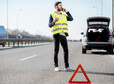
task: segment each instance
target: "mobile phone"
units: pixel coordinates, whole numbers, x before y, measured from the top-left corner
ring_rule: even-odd
[[[63,12],[63,7],[62,10]]]

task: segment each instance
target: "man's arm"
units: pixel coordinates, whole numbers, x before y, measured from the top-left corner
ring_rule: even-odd
[[[67,21],[73,21],[73,18],[69,11],[67,13],[66,11],[67,17]]]
[[[56,24],[53,22],[53,19],[51,15],[51,13],[49,19],[49,24],[48,25],[50,28]]]

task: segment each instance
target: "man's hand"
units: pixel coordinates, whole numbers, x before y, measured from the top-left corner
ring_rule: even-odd
[[[54,23],[58,21],[60,19],[57,17],[55,17],[53,21]]]
[[[64,7],[62,11],[66,13],[67,12],[68,12]]]

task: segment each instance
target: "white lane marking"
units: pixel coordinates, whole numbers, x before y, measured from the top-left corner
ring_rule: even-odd
[[[114,59],[114,55],[108,55],[111,57]]]
[[[22,61],[32,58],[38,56],[36,55],[32,55],[34,56],[30,56],[25,58],[20,59],[20,61]]]

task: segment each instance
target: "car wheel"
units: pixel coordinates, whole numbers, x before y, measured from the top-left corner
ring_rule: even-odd
[[[86,49],[82,48],[82,53],[85,54],[86,53]]]
[[[113,52],[113,47],[111,47],[109,51],[110,54],[114,53]]]
[[[113,52],[113,47],[112,47],[108,49],[107,48],[107,53],[108,51],[111,55]]]

